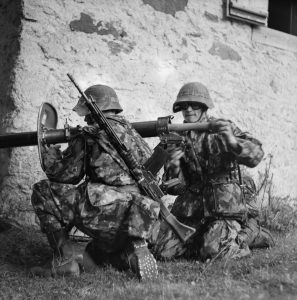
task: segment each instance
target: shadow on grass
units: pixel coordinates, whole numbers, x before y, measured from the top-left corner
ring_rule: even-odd
[[[52,255],[51,250],[44,235],[41,234],[39,230],[31,227],[21,227],[3,220],[0,220],[0,238],[1,242],[0,253],[0,267],[2,272],[3,270],[10,271],[25,271],[29,268],[34,265],[39,265],[45,263]]]

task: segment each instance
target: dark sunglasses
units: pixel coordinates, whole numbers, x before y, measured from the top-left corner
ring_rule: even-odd
[[[182,110],[186,110],[189,108],[187,107],[191,107],[194,110],[202,109],[204,108],[203,105],[202,105],[198,103],[194,103],[184,102],[186,103],[182,103],[178,104],[177,109],[178,111]]]

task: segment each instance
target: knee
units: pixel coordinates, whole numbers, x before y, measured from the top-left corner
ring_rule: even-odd
[[[154,242],[152,246],[152,252],[158,260],[166,261],[174,259],[180,257],[185,253],[186,249],[184,245],[179,239],[172,231],[173,230],[169,229],[165,231],[160,230],[158,237]]]

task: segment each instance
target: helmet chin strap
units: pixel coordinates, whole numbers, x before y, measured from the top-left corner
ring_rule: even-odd
[[[203,110],[202,110],[200,115],[198,119],[195,123],[198,122],[203,121],[205,117],[206,119],[207,117],[207,109]]]

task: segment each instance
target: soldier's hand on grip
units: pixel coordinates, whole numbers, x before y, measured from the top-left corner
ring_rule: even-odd
[[[173,145],[168,145],[167,149],[166,150],[168,153],[169,157],[168,162],[169,160],[169,167],[178,168],[179,168],[180,164],[180,158],[184,156],[184,152],[179,146]]]
[[[52,145],[48,146],[44,144],[43,147],[44,151],[44,162],[46,165],[50,162],[53,162],[57,160],[62,158],[62,154],[60,149],[61,147],[61,145]]]
[[[234,135],[232,128],[231,122],[227,120],[222,119],[218,119],[210,122],[210,127],[209,132],[219,134],[224,137],[227,143],[232,150],[236,151],[240,151],[238,143],[236,138]]]
[[[218,119],[210,121],[210,128],[209,130],[211,133],[232,134],[232,129],[230,121],[222,119]]]

